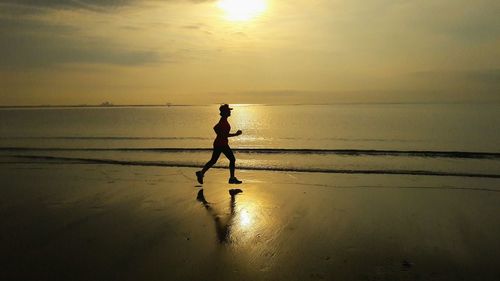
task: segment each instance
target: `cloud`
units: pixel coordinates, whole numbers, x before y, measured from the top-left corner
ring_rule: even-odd
[[[37,13],[53,9],[82,9],[100,11],[102,11],[129,5],[139,1],[135,0],[0,0],[0,9],[19,14],[24,14]]]
[[[430,80],[442,81],[453,80],[463,82],[475,83],[494,84],[498,86],[500,83],[500,69],[482,69],[478,70],[467,70],[445,71],[423,71],[410,74],[417,79]]]
[[[209,93],[211,98],[206,101],[208,103],[229,103],[266,104],[322,104],[336,102],[349,102],[353,101],[352,97],[352,93],[313,91],[309,91],[289,89],[285,89],[283,90],[274,90],[252,91],[219,92]],[[334,101],[331,96],[336,97]]]
[[[400,90],[407,90],[410,85],[418,94],[419,98],[423,99],[431,97],[435,99],[451,101],[475,101],[488,102],[486,101],[498,102],[500,98],[500,68],[483,68],[472,70],[434,70],[409,73],[406,77],[403,77],[398,81]]]
[[[112,8],[116,8],[138,3],[145,2],[145,0],[0,0],[0,6],[23,9],[60,9],[81,9],[100,10]],[[212,2],[216,0],[156,0],[156,2],[184,2],[199,3]]]
[[[127,65],[139,65],[155,63],[162,61],[160,54],[156,52],[145,50],[138,50],[117,45],[108,39],[102,38],[82,38],[72,35],[78,32],[78,28],[67,26],[55,25],[33,20],[27,20],[20,22],[8,19],[0,19],[0,53],[3,58],[0,61],[0,69],[36,68],[69,63],[79,63]]]

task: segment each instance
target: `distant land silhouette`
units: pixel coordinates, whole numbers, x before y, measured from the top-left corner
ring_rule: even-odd
[[[102,101],[104,102],[93,104],[88,104],[84,103],[78,104],[41,104],[11,105],[0,105],[0,108],[67,108],[90,107],[161,107],[182,106],[197,106],[216,105],[220,105],[220,103],[196,104],[186,104],[178,103],[178,104],[170,102],[154,104],[116,104],[110,101]]]
[[[0,109],[5,108],[71,108],[114,107],[171,107],[178,106],[176,107],[196,106],[219,105],[222,103],[193,104],[176,104],[172,103],[160,104],[114,104],[110,102],[105,102],[97,104],[83,104],[53,105],[49,104],[33,105],[0,105]],[[475,104],[498,104],[498,102],[335,102],[331,103],[293,103],[289,104],[285,103],[264,103],[258,105],[267,106],[278,106],[282,105],[291,106],[316,105],[407,105],[423,105],[444,104],[457,105],[462,104],[466,105]]]

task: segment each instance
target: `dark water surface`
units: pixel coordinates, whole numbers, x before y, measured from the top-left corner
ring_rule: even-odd
[[[237,152],[239,168],[315,172],[327,172],[454,175],[474,176],[481,175],[497,177],[500,171],[500,104],[346,104],[341,105],[296,105],[292,106],[236,105],[229,120],[234,131],[241,128],[243,136],[231,139],[231,145]],[[72,157],[81,160],[120,161],[124,164],[178,166],[200,166],[208,159],[214,135],[212,128],[219,118],[217,105],[205,106],[133,107],[63,108],[0,109],[0,153],[9,155],[42,156],[46,158],[23,158],[34,160],[46,159],[65,161]],[[228,165],[222,160],[220,166]]]

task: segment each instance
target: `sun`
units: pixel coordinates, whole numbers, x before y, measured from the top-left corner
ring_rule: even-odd
[[[225,13],[228,20],[234,21],[245,21],[250,20],[258,16],[264,12],[267,8],[267,4],[266,0],[221,0],[217,4]]]

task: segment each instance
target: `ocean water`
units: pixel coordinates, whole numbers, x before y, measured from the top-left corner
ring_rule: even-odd
[[[243,135],[230,139],[230,145],[235,150],[238,168],[245,169],[332,173],[362,173],[479,177],[500,178],[500,104],[340,104],[336,105],[234,105],[233,115],[229,119],[233,132],[241,128]],[[212,142],[215,136],[212,128],[219,120],[218,105],[202,106],[59,108],[0,109],[0,153],[11,157],[9,161],[47,161],[109,163],[128,165],[146,165],[200,167],[210,158]],[[227,161],[222,155],[218,167],[227,167]]]

